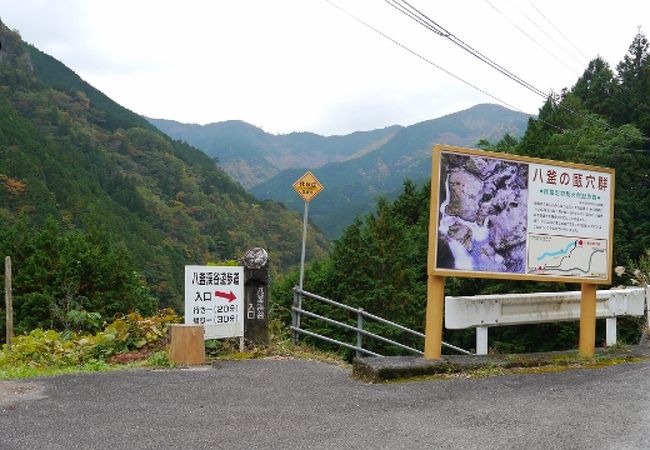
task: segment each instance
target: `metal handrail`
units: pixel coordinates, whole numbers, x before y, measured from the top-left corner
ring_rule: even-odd
[[[423,355],[423,352],[411,347],[385,337],[357,327],[332,319],[323,316],[312,312],[297,308],[292,307],[293,311],[306,315],[313,318],[319,319],[331,324],[339,326],[352,331],[363,334],[364,336],[368,336],[399,347],[417,354]]]
[[[360,348],[347,343],[312,332],[302,329],[291,326],[291,331],[297,332],[326,341],[331,343],[336,344],[374,356],[380,357],[384,355],[381,355],[366,349]]]
[[[383,318],[367,312],[361,308],[355,308],[295,287],[294,292],[294,303],[292,307],[292,337],[294,344],[298,344],[298,334],[303,334],[348,348],[356,351],[359,358],[363,354],[371,354],[375,356],[383,356],[363,348],[363,337],[367,336],[396,346],[419,355],[423,355],[422,351],[363,329],[364,317],[396,328],[404,332],[423,338],[424,334]],[[301,315],[311,317],[353,331],[357,332],[357,346],[353,345],[306,330],[300,327]],[[357,326],[350,325],[306,310],[302,308],[302,296],[310,298],[353,313],[357,314]],[[472,355],[471,352],[442,341],[443,346],[464,354]]]

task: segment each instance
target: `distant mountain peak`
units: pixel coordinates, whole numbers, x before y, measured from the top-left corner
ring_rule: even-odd
[[[516,137],[522,136],[527,126],[529,115],[492,104],[479,104],[465,110],[397,129],[380,145],[368,152],[357,154],[356,158],[322,165],[315,173],[325,188],[310,208],[310,218],[331,237],[336,237],[344,227],[352,221],[357,214],[363,214],[371,210],[378,195],[389,196],[400,190],[403,182],[408,178],[417,182],[425,182],[431,175],[431,149],[436,143],[475,147],[481,138],[496,143],[506,132]],[[302,169],[286,169],[265,182],[253,187],[250,191],[259,198],[268,198],[282,202],[292,208],[299,209],[301,205],[289,188]],[[309,167],[307,160],[303,168]]]
[[[346,135],[324,136],[310,132],[295,132],[277,135],[266,132],[260,128],[239,120],[231,120],[202,125],[190,125],[171,120],[147,119],[153,124],[167,134],[177,139],[181,139],[201,149],[210,155],[217,158],[225,170],[245,187],[249,188],[265,181],[284,169],[308,165],[313,169],[329,163],[349,160],[372,151],[402,127],[396,126],[386,127],[382,129],[356,132]]]

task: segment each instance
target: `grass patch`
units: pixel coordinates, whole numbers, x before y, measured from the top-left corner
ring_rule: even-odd
[[[154,369],[159,368],[173,368],[177,366],[169,362],[166,351],[157,351],[147,358],[142,360],[129,362],[124,364],[114,364],[108,363],[102,360],[92,360],[80,365],[69,366],[51,367],[35,366],[27,364],[21,364],[10,367],[6,367],[0,368],[0,380],[5,380],[42,377],[59,375],[83,373],[104,372],[148,368]]]
[[[318,361],[337,365],[343,368],[347,369],[351,368],[350,364],[343,359],[339,354],[319,350],[309,346],[301,345],[294,346],[289,339],[286,340],[272,340],[268,346],[257,346],[248,348],[243,352],[239,352],[239,344],[230,347],[226,344],[222,345],[217,353],[212,354],[208,353],[207,362],[231,360],[246,360],[267,358],[280,359],[297,359]]]
[[[624,356],[604,353],[592,358],[583,358],[576,354],[562,355],[555,355],[545,359],[539,358],[527,359],[515,355],[506,358],[503,364],[495,363],[489,363],[484,366],[467,369],[454,366],[456,370],[450,370],[445,366],[440,367],[437,372],[433,373],[400,377],[392,377],[385,379],[381,379],[381,375],[374,377],[370,375],[356,374],[356,378],[371,383],[378,383],[393,384],[426,381],[445,381],[475,379],[481,379],[491,377],[509,375],[534,375],[565,372],[570,370],[601,369],[625,363],[636,363],[649,360],[649,356]]]

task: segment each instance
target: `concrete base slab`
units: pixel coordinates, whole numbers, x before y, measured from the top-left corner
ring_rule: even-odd
[[[426,360],[422,357],[408,356],[354,358],[353,363],[353,375],[359,378],[375,382],[429,375],[457,373],[499,367],[503,368],[534,367],[557,365],[580,359],[576,350],[567,352],[557,352],[505,355],[445,355],[439,360]],[[638,345],[621,348],[601,348],[596,350],[597,358],[605,361],[610,360],[650,357],[650,342],[645,340]]]

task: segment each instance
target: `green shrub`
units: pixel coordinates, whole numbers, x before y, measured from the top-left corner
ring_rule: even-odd
[[[17,336],[13,339],[11,349],[5,344],[0,352],[0,368],[13,366],[46,367],[54,368],[74,366],[90,366],[100,368],[105,367],[107,358],[116,354],[144,348],[159,348],[164,341],[168,324],[178,322],[180,318],[170,309],[166,309],[151,317],[143,317],[137,312],[118,318],[95,335],[89,334],[79,334],[72,331],[59,332],[54,330],[35,329],[28,334]]]

